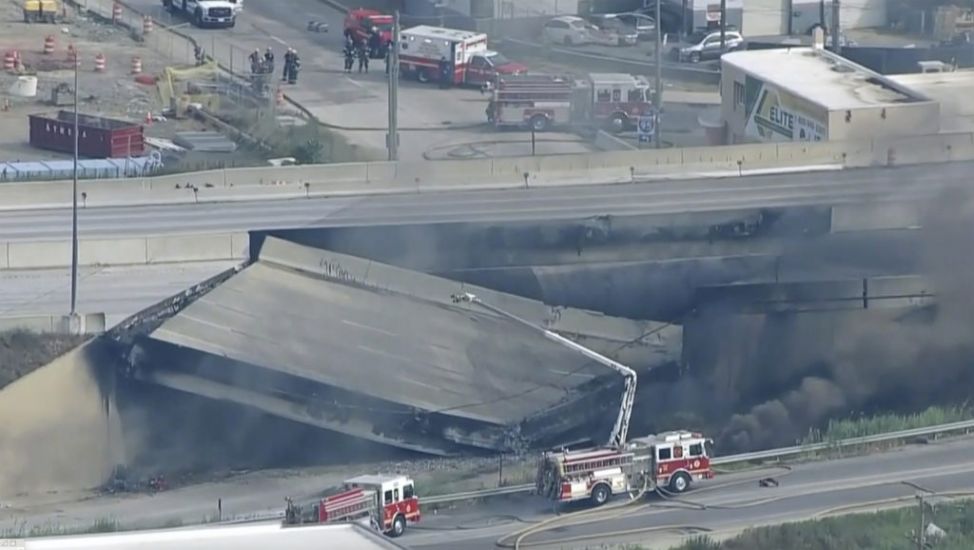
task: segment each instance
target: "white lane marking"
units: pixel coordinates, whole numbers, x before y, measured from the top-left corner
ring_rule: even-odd
[[[353,79],[347,75],[345,77],[347,81],[351,83],[360,89],[365,87],[365,85]]]
[[[287,42],[276,36],[270,34],[270,38],[275,41],[282,45],[287,45]]]

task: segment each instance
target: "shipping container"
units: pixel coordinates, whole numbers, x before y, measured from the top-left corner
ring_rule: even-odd
[[[78,120],[79,130],[78,148],[79,156],[91,158],[122,158],[141,155],[145,150],[143,126],[137,123],[89,115],[79,114]],[[62,110],[53,116],[42,114],[29,115],[30,144],[38,148],[67,153],[74,153],[74,112]]]

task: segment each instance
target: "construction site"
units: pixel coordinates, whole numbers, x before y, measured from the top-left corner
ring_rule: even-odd
[[[344,155],[348,153],[285,105],[276,82],[266,74],[234,76],[207,56],[201,47],[197,51],[181,37],[149,21],[143,24],[128,10],[111,16],[66,2],[42,21],[21,21],[21,7],[13,1],[0,5],[0,50],[5,66],[0,76],[0,121],[7,130],[0,139],[0,180],[64,179],[71,157],[71,149],[51,147],[52,135],[41,135],[27,118],[49,121],[61,121],[68,126],[53,129],[69,139],[76,94],[82,119],[131,128],[140,137],[136,142],[104,152],[85,147],[88,133],[82,127],[80,178],[117,177],[240,166],[267,165],[268,159],[294,156],[296,146],[318,139],[328,147],[313,151],[309,160],[324,160],[323,155]],[[77,95],[75,91],[75,65],[77,69]]]

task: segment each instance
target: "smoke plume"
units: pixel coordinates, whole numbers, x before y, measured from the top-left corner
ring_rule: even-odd
[[[970,253],[971,239],[974,234],[974,202],[970,195],[953,192],[926,207],[920,242],[920,272],[927,277],[937,294],[936,305],[923,312],[888,314],[874,312],[856,322],[831,327],[832,348],[825,350],[814,364],[788,364],[788,355],[778,355],[780,371],[810,373],[795,382],[780,396],[758,404],[745,413],[733,416],[718,439],[723,452],[791,444],[810,428],[822,425],[829,418],[883,410],[913,412],[934,404],[965,401],[974,387],[974,338],[974,289],[971,284],[974,262]],[[794,340],[808,336],[799,333],[791,335]]]

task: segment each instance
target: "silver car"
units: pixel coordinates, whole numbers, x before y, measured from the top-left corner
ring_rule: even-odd
[[[655,39],[656,33],[656,23],[654,18],[644,14],[636,12],[619,13],[607,14],[603,17],[615,19],[619,21],[628,28],[635,30],[639,39],[647,40],[648,39]]]
[[[597,43],[605,45],[624,46],[633,46],[637,44],[639,36],[637,30],[634,26],[629,26],[615,16],[615,14],[599,15],[593,16],[589,19],[594,27],[591,31],[593,35],[593,41]]]

